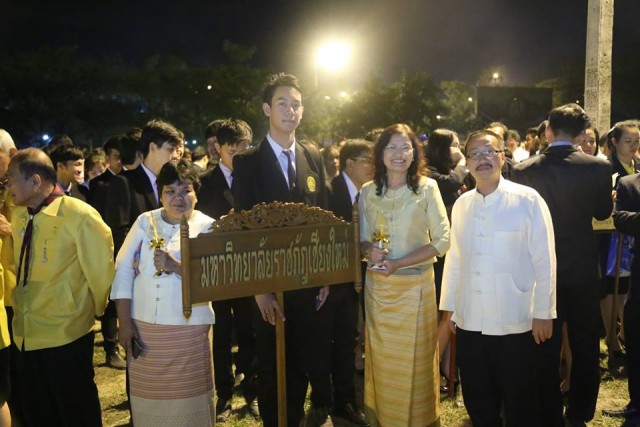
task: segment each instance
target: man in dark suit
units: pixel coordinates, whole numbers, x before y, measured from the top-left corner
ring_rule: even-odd
[[[132,161],[124,158],[124,152],[129,145],[137,146],[138,141],[131,138],[125,134],[119,134],[111,137],[102,145],[107,157],[109,166],[105,172],[90,181],[89,194],[88,202],[98,211],[103,218],[105,217],[106,200],[109,186],[115,176],[126,170],[124,164],[130,164]],[[117,334],[118,330],[117,319],[117,314],[114,301],[110,300],[104,314],[101,319],[101,328],[104,338],[104,348],[106,356],[106,364],[113,368],[122,369],[126,368],[126,363],[119,354],[117,343]]]
[[[87,188],[81,185],[84,180],[84,156],[81,149],[72,145],[62,145],[55,149],[50,155],[51,160],[56,170],[58,184],[63,192],[67,195],[81,200],[87,203],[88,193]]]
[[[626,351],[626,361],[628,380],[628,388],[630,399],[625,408],[602,411],[607,415],[617,417],[623,417],[630,421],[640,420],[640,258],[637,254],[640,254],[640,173],[620,178],[617,188],[616,205],[613,215],[615,225],[617,230],[635,238],[633,251],[636,255],[632,260],[630,283],[628,294],[624,308],[624,331]]]
[[[255,205],[262,202],[302,202],[312,206],[326,207],[326,194],[324,168],[319,152],[313,145],[295,140],[295,133],[303,114],[302,97],[298,81],[294,76],[281,73],[270,77],[263,92],[263,112],[269,119],[269,132],[264,140],[255,147],[234,157],[233,163],[234,169],[232,189],[236,211],[251,209]],[[329,378],[329,371],[319,371],[322,367],[315,363],[318,356],[312,349],[314,337],[306,331],[319,320],[317,313],[328,298],[328,286],[321,289],[314,288],[285,292],[284,299],[285,307],[280,307],[273,293],[255,295],[254,320],[256,331],[256,350],[258,361],[258,402],[265,427],[274,427],[278,424],[275,346],[275,330],[276,314],[284,320],[286,312],[287,408],[288,426],[297,426],[304,413],[304,401],[308,383],[307,376],[312,383]],[[324,423],[328,417],[328,407],[312,409],[312,413]]]
[[[217,396],[216,415],[216,422],[226,422],[231,414],[231,402],[233,395],[234,379],[232,353],[232,331],[235,326],[238,348],[236,362],[236,376],[240,374],[244,375],[241,385],[248,411],[254,416],[258,416],[257,407],[255,377],[255,340],[252,319],[252,308],[253,298],[245,297],[235,299],[211,302],[217,319],[213,327],[213,342],[214,376]],[[215,148],[220,155],[220,161],[214,168],[210,169],[201,176],[201,186],[198,196],[197,209],[217,220],[222,216],[228,214],[233,206],[233,198],[230,190],[233,179],[233,157],[237,154],[245,151],[252,141],[252,130],[245,121],[237,119],[226,119],[217,128]]]
[[[155,181],[163,165],[169,161],[176,161],[180,159],[182,146],[184,142],[184,135],[171,124],[160,120],[150,120],[143,129],[140,141],[140,147],[144,159],[140,167],[122,173],[113,177],[107,191],[104,219],[112,230],[116,255],[120,248],[129,229],[140,214],[155,209],[159,208],[159,198]]]
[[[594,156],[587,155],[574,148],[573,141],[584,132],[589,122],[589,118],[581,107],[575,104],[567,104],[551,111],[545,133],[550,145],[543,153],[514,166],[511,178],[516,182],[530,186],[537,190],[547,203],[553,220],[557,261],[557,312],[552,339],[540,345],[539,373],[541,412],[548,419],[542,424],[549,427],[563,425],[558,363],[561,347],[561,324],[566,321],[573,358],[571,375],[571,388],[568,394],[568,404],[565,416],[571,426],[582,426],[594,416],[599,386],[599,322],[598,261],[596,237],[592,229],[592,217],[601,220],[609,217],[613,207],[611,195],[611,168],[609,163]]]
[[[108,166],[107,170],[90,181],[89,188],[89,202],[104,218],[106,199],[106,195],[109,184],[114,176],[120,174],[123,169],[121,158],[121,148],[128,138],[125,134],[111,136],[102,146],[106,154],[108,161]]]
[[[353,425],[368,426],[363,413],[357,408],[354,383],[355,367],[354,360],[358,333],[357,328],[359,304],[359,298],[352,283],[333,286],[326,307],[320,314],[328,318],[326,323],[333,326],[317,331],[316,336],[328,336],[330,353],[323,358],[326,363],[330,363],[333,388],[333,397],[334,407],[332,415],[350,421]],[[330,181],[328,189],[329,210],[346,221],[351,222],[353,206],[363,184],[373,178],[372,144],[364,140],[347,140],[340,150],[340,174]]]

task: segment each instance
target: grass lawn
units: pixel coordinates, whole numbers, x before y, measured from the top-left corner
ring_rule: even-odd
[[[122,406],[126,399],[124,371],[117,370],[106,367],[103,350],[101,345],[102,336],[99,332],[96,336],[96,346],[94,354],[94,361],[96,376],[96,382],[98,386],[103,413],[103,422],[105,427],[127,426],[129,422],[129,412]],[[620,420],[603,416],[601,412],[602,408],[622,406],[628,402],[628,396],[626,378],[622,378],[620,370],[610,371],[607,367],[607,361],[606,348],[601,343],[601,376],[602,380],[595,419],[588,424],[592,426],[618,427],[624,425]],[[443,397],[441,401],[441,423],[443,427],[466,427],[471,425],[460,399],[454,399]],[[243,399],[236,396],[233,404],[234,412],[230,421],[226,423],[226,427],[260,427],[261,423],[246,415],[241,408],[245,405]],[[360,375],[356,380],[356,384],[359,389],[360,404],[362,397],[362,378]],[[623,427],[634,427],[637,425],[626,423]],[[334,419],[334,424],[339,425],[338,421]]]

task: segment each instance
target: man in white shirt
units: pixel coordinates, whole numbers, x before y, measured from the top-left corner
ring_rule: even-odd
[[[464,194],[456,201],[452,211],[451,248],[445,261],[440,308],[451,321],[457,335],[458,359],[464,390],[465,405],[474,425],[479,426],[503,425],[501,411],[503,403],[506,426],[538,426],[535,366],[536,345],[549,339],[552,333],[552,319],[556,317],[556,266],[554,236],[550,213],[545,201],[535,190],[509,181],[500,176],[505,154],[502,139],[491,130],[472,132],[465,145],[468,167],[477,184],[475,189]]]

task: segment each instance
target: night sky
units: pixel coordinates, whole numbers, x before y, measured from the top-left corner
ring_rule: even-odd
[[[354,41],[354,56],[348,72],[352,80],[374,73],[388,79],[397,78],[401,70],[428,72],[439,80],[461,80],[474,84],[483,69],[503,66],[505,85],[529,85],[554,76],[563,63],[584,63],[586,34],[587,0],[298,0],[225,1],[105,0],[61,1],[5,0],[0,3],[0,52],[7,54],[31,51],[45,45],[54,47],[76,45],[80,56],[97,58],[118,57],[128,64],[137,65],[146,57],[159,53],[178,56],[191,65],[215,65],[225,61],[221,48],[223,39],[258,48],[251,65],[266,66],[302,74],[313,73],[313,53],[320,40],[336,37]],[[640,47],[640,0],[616,0],[614,32],[614,62]]]

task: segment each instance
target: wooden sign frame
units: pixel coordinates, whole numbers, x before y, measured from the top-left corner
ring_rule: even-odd
[[[190,238],[187,218],[181,220],[181,248],[183,313],[188,319],[192,311],[192,304],[250,296],[275,292],[279,306],[284,310],[283,291],[353,282],[357,293],[362,290],[359,220],[358,206],[354,204],[352,224],[335,217],[334,213],[300,203],[273,202],[254,206],[250,211],[229,214],[213,224],[213,232]],[[285,341],[284,322],[276,315],[276,344],[279,426],[286,426],[287,421],[286,410]]]

